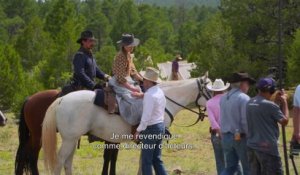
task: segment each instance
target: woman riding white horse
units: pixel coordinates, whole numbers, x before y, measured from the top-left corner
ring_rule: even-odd
[[[120,116],[111,114],[109,115],[105,109],[97,107],[93,103],[95,93],[91,91],[76,91],[56,100],[55,100],[47,110],[43,124],[42,139],[42,145],[44,152],[45,167],[55,174],[60,174],[62,167],[64,166],[66,175],[72,174],[72,161],[77,141],[83,134],[90,133],[103,139],[114,143],[127,142],[132,141],[125,137],[116,137],[112,139],[113,134],[114,135],[122,136],[131,134],[131,126],[123,120]],[[206,75],[198,79],[193,79],[171,82],[160,83],[160,86],[166,96],[180,104],[185,106],[195,101],[198,93],[201,96],[197,103],[202,106],[206,105],[207,98],[204,97],[210,96],[210,92],[206,89],[205,85],[210,81]],[[183,108],[168,100],[166,108],[170,111],[173,116]],[[56,154],[56,131],[58,130],[62,138],[62,144],[58,154]],[[171,121],[170,117],[166,116],[165,119],[166,126],[171,126]]]
[[[0,111],[0,126],[5,126],[7,121],[7,119],[4,114]]]

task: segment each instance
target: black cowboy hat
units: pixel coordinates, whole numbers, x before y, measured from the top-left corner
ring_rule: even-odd
[[[81,43],[83,41],[81,40],[90,39],[96,41],[95,37],[94,37],[92,32],[88,30],[85,30],[87,31],[83,31],[81,34],[81,36],[77,41],[77,43]]]
[[[120,39],[117,43],[122,45],[123,46],[137,46],[139,44],[140,40],[136,38],[135,39],[133,34],[123,34],[121,40]]]
[[[247,81],[251,84],[255,84],[256,82],[256,80],[254,78],[250,77],[250,75],[248,73],[244,72],[235,72],[235,74],[234,72],[229,80],[230,83],[235,83],[243,81]]]

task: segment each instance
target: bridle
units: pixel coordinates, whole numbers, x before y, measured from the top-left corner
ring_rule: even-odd
[[[199,112],[196,111],[192,109],[180,104],[174,100],[166,96],[165,95],[166,99],[179,106],[194,113],[198,115],[198,117],[196,121],[193,124],[189,125],[184,125],[186,126],[180,125],[176,125],[174,122],[174,125],[182,127],[190,127],[195,125],[201,120],[202,122],[207,115],[205,114],[206,108],[206,107],[201,108],[201,107],[198,103],[198,101],[203,95],[205,99],[208,100],[211,98],[211,94],[207,92],[206,85],[207,83],[202,80],[204,79],[196,79],[196,81],[198,88],[198,93],[197,97],[195,101],[195,104],[198,108]],[[174,117],[172,113],[166,108],[165,107],[165,111],[169,116],[171,120],[171,123],[173,123],[174,119]],[[204,89],[206,92],[208,93],[204,93]]]

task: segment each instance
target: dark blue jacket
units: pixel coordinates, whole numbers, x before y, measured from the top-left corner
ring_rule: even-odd
[[[91,52],[81,47],[75,55],[73,61],[73,67],[74,71],[73,78],[75,82],[75,84],[80,86],[91,90],[93,89],[95,85],[95,80],[94,82],[95,77],[99,78],[100,79],[104,79],[105,77],[105,73],[101,71],[98,67],[94,58]]]

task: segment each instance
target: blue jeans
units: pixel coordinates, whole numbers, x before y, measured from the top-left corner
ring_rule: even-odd
[[[235,173],[243,175],[250,175],[250,171],[247,153],[246,138],[247,137],[241,137],[241,141],[235,141],[234,138],[234,134],[230,133],[222,133],[222,145],[224,154],[225,162],[225,168],[223,172],[222,171],[222,175],[234,175]],[[238,172],[241,170],[240,169],[239,161],[241,162],[242,168],[242,172]]]
[[[273,155],[267,154],[263,152],[257,150],[251,149],[253,148],[248,148],[248,153],[249,161],[251,169],[251,175],[283,175],[283,170],[282,165],[281,158]]]
[[[222,174],[221,173],[224,169],[225,168],[224,157],[221,141],[221,139],[218,135],[218,138],[215,134],[211,134],[211,140],[214,151],[215,159],[217,170],[218,175]]]
[[[156,175],[167,175],[163,163],[161,159],[161,153],[162,139],[160,138],[151,138],[148,136],[154,136],[152,137],[158,136],[164,134],[165,128],[164,123],[161,123],[149,126],[145,129],[145,130],[141,132],[142,138],[141,137],[142,147],[142,152],[141,150],[142,158],[142,175],[152,175],[152,167],[153,165]]]

